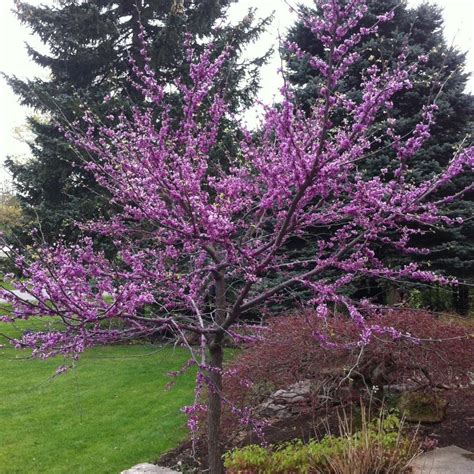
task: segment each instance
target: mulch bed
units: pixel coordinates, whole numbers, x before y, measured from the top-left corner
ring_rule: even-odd
[[[439,447],[454,445],[474,452],[474,387],[448,390],[442,395],[449,403],[445,419],[440,423],[428,425],[422,425],[419,430],[423,435],[431,437],[437,440]]]

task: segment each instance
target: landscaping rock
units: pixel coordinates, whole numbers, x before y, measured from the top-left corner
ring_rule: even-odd
[[[474,385],[474,372],[470,371],[468,372],[469,380],[469,385]]]
[[[474,473],[474,453],[455,446],[449,446],[442,448],[436,449],[423,454],[413,460],[410,464],[412,470],[412,474],[470,474]]]
[[[139,464],[127,470],[124,471],[120,474],[179,474],[178,472],[165,467],[161,467],[157,465],[146,463],[142,463],[144,464]]]
[[[290,386],[286,389],[281,389],[272,394],[265,402],[261,404],[257,412],[267,418],[273,418],[282,419],[289,418],[300,413],[310,405],[311,384],[311,380],[304,380]]]
[[[435,393],[413,392],[403,393],[398,403],[399,410],[403,414],[407,421],[421,423],[439,423],[445,418],[447,406],[448,405],[447,401]]]

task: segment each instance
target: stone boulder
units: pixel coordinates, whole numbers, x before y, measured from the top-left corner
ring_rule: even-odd
[[[449,447],[439,448],[425,453],[414,459],[410,464],[412,474],[472,474],[474,471],[474,453],[455,446],[447,446]]]
[[[440,423],[445,417],[448,404],[447,401],[437,394],[413,391],[415,392],[407,392],[402,394],[397,404],[399,410],[403,414],[407,421],[421,423]]]
[[[268,397],[266,401],[261,404],[257,411],[258,414],[268,418],[276,418],[283,419],[292,417],[301,413],[311,405],[311,380],[303,380],[288,387],[288,388],[278,390]]]
[[[157,465],[146,463],[142,463],[144,464],[139,464],[127,470],[121,472],[121,474],[179,474],[178,472],[165,467],[161,467]]]

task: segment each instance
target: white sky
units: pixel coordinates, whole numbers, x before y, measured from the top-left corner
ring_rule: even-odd
[[[39,41],[30,35],[26,27],[20,24],[11,12],[15,0],[0,0],[0,71],[9,74],[14,74],[22,78],[38,76],[45,77],[45,72],[29,60],[23,43],[28,42],[34,46],[41,48]],[[8,180],[8,176],[2,168],[2,164],[7,155],[11,155],[26,158],[28,154],[28,148],[22,141],[22,130],[28,110],[20,106],[15,95],[0,77],[0,181]],[[431,0],[444,8],[445,36],[447,40],[468,53],[467,70],[474,74],[474,0]],[[248,8],[258,5],[258,14],[264,17],[275,11],[275,19],[269,30],[252,48],[248,53],[255,55],[266,51],[269,46],[278,42],[278,31],[283,35],[288,27],[293,24],[295,17],[289,13],[287,3],[296,4],[296,0],[259,0],[240,0],[231,9],[231,18],[240,18],[244,16]],[[265,102],[270,102],[281,84],[276,70],[280,65],[277,55],[262,72],[262,86],[260,97]],[[28,0],[32,4],[43,4],[52,5],[55,0]],[[468,89],[474,93],[474,77],[470,78]],[[419,4],[423,0],[409,0],[410,7]],[[300,3],[312,4],[312,0],[301,0]]]

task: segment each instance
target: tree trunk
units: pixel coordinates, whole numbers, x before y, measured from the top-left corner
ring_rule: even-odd
[[[393,306],[399,304],[402,300],[399,288],[394,284],[395,283],[390,282],[389,287],[387,291],[386,297],[387,305],[389,306]]]
[[[220,441],[220,427],[222,404],[221,394],[222,390],[223,344],[223,331],[219,330],[215,335],[209,347],[209,362],[210,369],[208,373],[209,380],[208,395],[208,452],[209,472],[212,474],[224,474],[224,469],[222,455],[222,447]],[[216,322],[221,326],[225,320],[227,311],[227,306],[225,292],[225,280],[223,272],[220,272],[215,274],[215,286],[216,292],[215,296]]]
[[[221,396],[222,384],[222,374],[223,352],[222,343],[212,343],[209,349],[209,364],[211,368],[208,375],[210,382],[208,390],[208,452],[209,472],[212,474],[220,474],[224,473],[224,469],[222,457],[222,449],[220,441],[220,424],[222,404]]]
[[[469,287],[466,285],[461,283],[453,289],[453,305],[456,312],[460,315],[464,316],[468,316],[470,311],[469,292]]]

